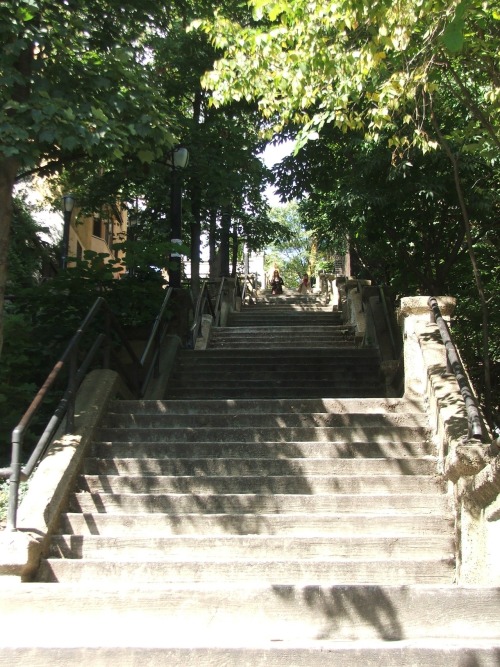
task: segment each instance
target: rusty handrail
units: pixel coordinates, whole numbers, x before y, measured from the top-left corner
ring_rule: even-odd
[[[215,307],[214,322],[215,326],[219,326],[220,324],[222,301],[224,293],[226,278],[222,277],[219,287]]]
[[[7,519],[7,530],[16,531],[19,488],[20,482],[27,480],[44,454],[62,420],[66,415],[66,433],[72,432],[74,428],[74,414],[76,393],[89,367],[101,348],[110,345],[110,324],[113,323],[113,330],[117,334],[130,357],[133,365],[139,374],[149,365],[142,388],[136,381],[134,388],[137,394],[142,395],[158,358],[159,350],[155,349],[152,359],[147,363],[147,357],[154,342],[158,348],[164,336],[158,336],[159,326],[173,288],[169,288],[146,346],[147,351],[140,360],[130,345],[119,323],[103,297],[98,297],[83,320],[61,356],[12,433],[12,451],[10,468],[0,468],[0,477],[9,478],[9,499]],[[69,369],[69,377],[67,387],[63,396],[38,442],[26,466],[22,467],[20,461],[24,434],[62,370],[67,365]],[[106,309],[106,333],[99,333],[81,365],[77,368],[79,345],[82,337],[101,309]],[[104,367],[109,367],[109,354],[105,354]]]
[[[198,335],[199,337],[202,321],[202,317],[205,312],[206,305],[210,313],[214,319],[214,323],[217,318],[217,307],[219,306],[219,302],[214,306],[212,302],[212,298],[209,291],[209,285],[215,281],[204,281],[199,293],[194,312],[193,321],[190,331],[190,343],[192,348],[194,349]],[[224,279],[220,282],[222,283]]]
[[[437,326],[446,350],[447,358],[450,367],[455,376],[465,403],[469,429],[469,438],[484,441],[483,423],[475,396],[473,392],[454,343],[448,326],[442,315],[436,298],[431,296],[428,300],[428,304],[432,312],[433,319]]]

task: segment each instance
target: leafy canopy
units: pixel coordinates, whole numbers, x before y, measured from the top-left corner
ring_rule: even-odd
[[[2,57],[0,61],[0,126],[2,130],[1,158],[13,158],[26,167],[35,167],[46,161],[60,161],[83,153],[95,156],[99,153],[119,159],[131,152],[143,162],[150,162],[161,154],[163,146],[172,144],[172,127],[169,121],[169,109],[153,84],[155,75],[148,58],[148,41],[153,33],[161,29],[164,22],[162,5],[151,0],[133,0],[125,4],[112,0],[65,0],[61,2],[41,0],[0,0],[0,38],[2,42]]]
[[[218,106],[232,99],[257,99],[262,115],[269,119],[269,131],[274,134],[291,123],[300,126],[298,146],[316,137],[325,124],[332,124],[344,132],[352,129],[364,131],[376,138],[383,127],[395,131],[394,142],[417,143],[425,146],[436,145],[422,128],[423,96],[436,90],[440,86],[437,75],[443,72],[450,81],[454,76],[448,65],[455,57],[468,58],[471,66],[467,69],[471,80],[482,86],[481,101],[485,115],[498,120],[499,80],[487,75],[498,62],[498,8],[492,0],[377,0],[367,3],[362,0],[339,0],[326,4],[318,0],[249,0],[254,19],[244,24],[234,22],[219,11],[212,22],[198,21],[193,26],[207,31],[223,55],[204,79],[205,85],[213,91],[213,103]],[[407,108],[406,127],[395,127],[393,114]]]

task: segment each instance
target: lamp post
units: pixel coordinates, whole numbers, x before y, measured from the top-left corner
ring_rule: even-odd
[[[69,245],[69,235],[72,212],[75,204],[75,197],[71,194],[63,195],[63,213],[64,219],[63,236],[61,258],[61,269],[66,270]]]
[[[135,268],[134,263],[136,263],[134,256],[134,251],[133,244],[136,240],[136,236],[135,232],[139,219],[139,198],[136,196],[133,208],[128,212],[127,219],[127,234],[126,238],[127,242],[126,259],[127,275],[132,277],[135,273]]]
[[[170,240],[173,248],[182,243],[182,186],[179,171],[187,166],[189,158],[189,154],[187,148],[180,146],[176,146],[171,152],[167,161],[170,166],[172,172],[170,209],[171,225],[171,233]],[[170,254],[169,275],[169,286],[176,288],[181,288],[181,254],[172,249]]]

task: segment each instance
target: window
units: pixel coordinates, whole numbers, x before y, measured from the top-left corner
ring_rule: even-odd
[[[100,217],[98,217],[94,216],[93,221],[93,236],[95,236],[101,238],[102,236],[102,225]]]

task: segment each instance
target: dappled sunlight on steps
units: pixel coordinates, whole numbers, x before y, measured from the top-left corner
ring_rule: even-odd
[[[229,319],[227,330],[214,333],[211,350],[182,352],[164,400],[112,402],[98,431],[37,577],[39,582],[18,587],[24,592],[10,598],[6,658],[26,664],[44,654],[47,664],[138,665],[156,664],[206,666],[237,665],[377,667],[381,665],[433,667],[437,665],[495,666],[500,655],[500,598],[496,590],[455,587],[455,553],[452,499],[436,470],[436,459],[424,405],[420,401],[386,397],[376,351],[357,348],[355,338],[328,306],[311,297],[269,297]],[[36,621],[42,614],[51,619],[42,634]],[[28,624],[36,631],[22,635],[16,628]],[[282,344],[266,350],[270,336]],[[57,630],[70,617],[71,629]],[[287,321],[298,314],[309,321]],[[320,345],[314,348],[315,325]]]

